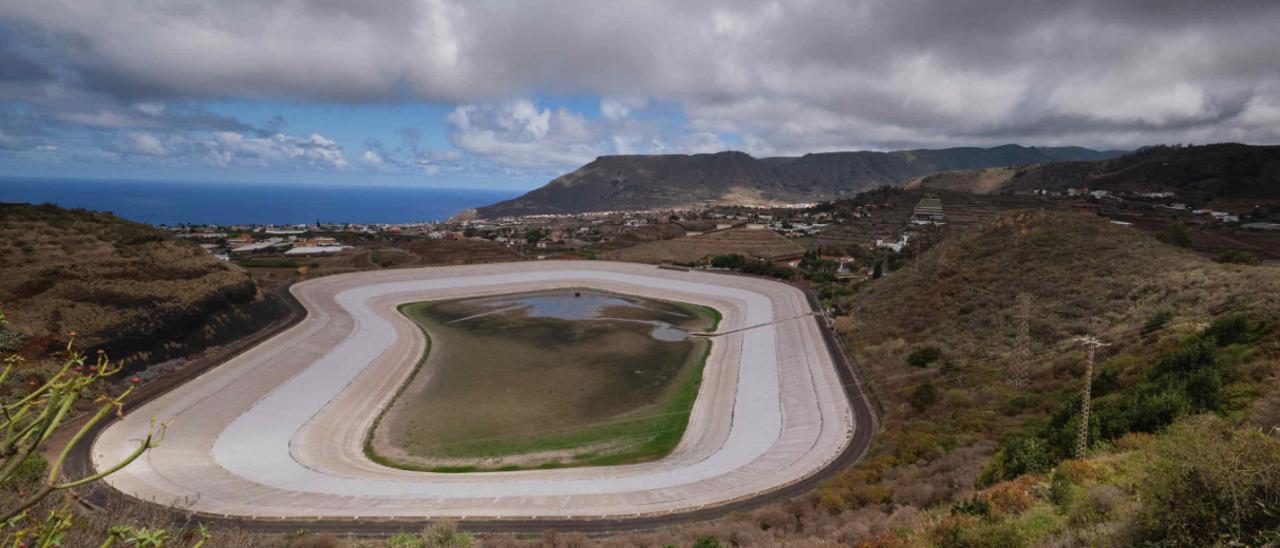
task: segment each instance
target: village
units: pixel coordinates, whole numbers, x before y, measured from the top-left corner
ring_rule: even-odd
[[[195,240],[212,255],[269,276],[290,278],[370,269],[473,262],[560,259],[594,259],[649,263],[684,268],[726,269],[790,279],[814,288],[825,298],[850,293],[863,281],[893,274],[952,230],[964,228],[1008,210],[1032,208],[1075,211],[1104,217],[1116,224],[1129,226],[1225,262],[1280,262],[1280,224],[1271,209],[1246,205],[1206,207],[1171,192],[1115,192],[1077,188],[982,195],[942,190],[885,187],[833,202],[766,206],[705,204],[686,208],[538,215],[481,219],[461,215],[449,220],[396,224],[313,223],[309,224],[166,227],[177,237]]]

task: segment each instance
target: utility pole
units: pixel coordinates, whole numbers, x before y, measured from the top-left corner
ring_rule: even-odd
[[[1009,367],[1008,374],[1008,383],[1015,388],[1024,388],[1029,385],[1031,355],[1029,325],[1031,313],[1032,299],[1028,293],[1021,293],[1017,296],[1016,305],[1018,324],[1018,330],[1015,343],[1015,353]]]
[[[1080,417],[1076,453],[1076,458],[1084,458],[1088,446],[1089,419],[1091,400],[1091,386],[1096,354],[1096,349],[1110,345],[1101,342],[1096,336],[1089,336],[1076,338],[1077,341],[1087,346],[1087,361],[1081,413]]]

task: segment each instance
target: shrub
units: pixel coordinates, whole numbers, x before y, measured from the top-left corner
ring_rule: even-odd
[[[717,538],[708,535],[704,535],[698,537],[694,543],[692,548],[720,548],[721,544]]]
[[[1220,263],[1248,265],[1257,265],[1261,263],[1259,257],[1253,252],[1241,250],[1230,250],[1223,253],[1216,258],[1216,261]]]
[[[1143,335],[1148,335],[1162,328],[1172,318],[1172,314],[1167,310],[1159,310],[1151,315],[1144,324],[1142,331]]]
[[[922,412],[935,404],[938,400],[938,391],[935,385],[931,381],[927,381],[914,388],[909,397],[909,404],[918,412]]]
[[[1082,495],[1077,498],[1077,502],[1070,507],[1069,520],[1071,524],[1078,527],[1098,524],[1108,521],[1123,503],[1125,497],[1118,487],[1111,485],[1097,485],[1087,488]]]
[[[954,514],[942,520],[930,533],[930,540],[940,548],[1007,548],[1023,546],[1027,543],[1020,538],[1017,530],[1012,524],[987,520],[981,520],[972,516],[961,514]]]
[[[1071,507],[1081,489],[1064,466],[1060,466],[1051,477],[1048,496],[1050,501],[1061,509],[1065,510]]]
[[[1051,452],[1049,444],[1038,435],[1022,433],[1011,436],[1006,440],[978,479],[979,485],[988,485],[1004,479],[1011,479],[1021,475],[1030,473],[1035,474],[1046,473],[1057,459]]]
[[[1262,334],[1266,326],[1261,322],[1252,321],[1245,314],[1232,314],[1232,315],[1216,318],[1205,331],[1205,335],[1211,337],[1218,346],[1224,346],[1241,343],[1250,343],[1254,341]]]
[[[420,536],[407,533],[399,533],[388,538],[387,545],[390,548],[425,548],[426,544]]]
[[[741,267],[745,260],[743,256],[736,254],[727,254],[725,255],[717,255],[710,260],[710,265],[713,267],[720,268],[737,269]]]
[[[1030,488],[1034,481],[1033,476],[1023,476],[1014,480],[1002,482],[989,487],[982,495],[983,499],[989,501],[992,510],[1005,514],[1017,514],[1025,511],[1031,507],[1035,501],[1030,492]]]
[[[1191,244],[1191,239],[1190,235],[1186,229],[1179,225],[1172,225],[1163,233],[1159,237],[1159,239],[1169,244],[1183,248],[1188,248]]]
[[[936,347],[932,346],[926,346],[917,349],[907,356],[906,362],[913,366],[922,368],[926,367],[937,360],[941,354],[940,350]]]
[[[1140,541],[1171,546],[1200,546],[1216,544],[1265,544],[1267,533],[1280,527],[1280,454],[1280,441],[1253,427],[1230,428],[1217,417],[1204,416],[1177,425],[1153,447],[1153,457],[1136,487],[1142,504],[1135,521]]]
[[[954,503],[951,509],[951,514],[964,514],[981,518],[990,516],[992,513],[992,507],[990,502],[985,499],[976,497]]]

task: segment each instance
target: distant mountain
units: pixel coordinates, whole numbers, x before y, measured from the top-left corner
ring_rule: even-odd
[[[1280,146],[1255,146],[1230,143],[1196,146],[1164,146],[1148,147],[1116,158],[1086,162],[1054,162],[1014,168],[1006,167],[947,172],[927,175],[909,182],[907,186],[985,193],[1040,189],[1086,188],[1101,190],[1147,192],[1175,191],[1188,198],[1211,200],[1216,198],[1280,200]]]
[[[830,199],[885,185],[897,185],[919,176],[942,171],[1031,164],[1058,161],[1098,160],[1118,156],[1119,152],[1105,152],[1076,147],[1028,147],[1007,145],[990,148],[960,148],[882,152],[858,151],[807,154],[799,157],[755,158],[742,152],[730,151],[711,154],[604,156],[525,195],[478,209],[477,214],[482,217],[686,206],[701,203],[755,203],[804,202]]]

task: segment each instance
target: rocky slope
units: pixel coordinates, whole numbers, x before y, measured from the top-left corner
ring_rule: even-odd
[[[1030,164],[1063,160],[1093,160],[1111,157],[1117,154],[1074,147],[1044,148],[1009,145],[991,148],[962,148],[884,152],[859,151],[808,154],[798,157],[755,158],[744,153],[731,151],[712,154],[604,156],[523,196],[477,209],[480,217],[688,206],[703,203],[766,203],[818,201],[851,194],[884,185],[895,185],[923,175],[941,171]]]

